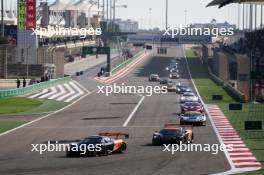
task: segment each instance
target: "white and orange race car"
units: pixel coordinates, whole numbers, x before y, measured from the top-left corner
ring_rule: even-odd
[[[71,143],[70,145],[70,149],[67,151],[66,156],[70,157],[83,156],[105,156],[114,153],[121,153],[126,150],[127,146],[127,144],[125,140],[118,137],[123,136],[125,137],[125,139],[129,138],[129,134],[121,133],[100,133],[97,135],[91,136],[83,139],[80,141],[76,143]],[[115,137],[116,138],[111,138],[111,137]],[[95,149],[90,149],[90,148],[94,148]]]
[[[129,134],[123,133],[99,133],[99,136],[102,136],[109,144],[108,148],[111,153],[112,153],[116,152],[121,153],[126,150],[127,146],[127,142],[123,139],[120,138],[120,136],[124,136],[126,140],[127,139],[129,138]],[[109,138],[111,137],[116,137],[114,138]]]

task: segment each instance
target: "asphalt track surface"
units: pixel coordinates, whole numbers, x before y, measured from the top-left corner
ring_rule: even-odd
[[[134,115],[125,127],[122,126],[141,98],[140,96],[131,94],[119,94],[107,96],[97,93],[96,83],[92,78],[97,69],[92,69],[83,76],[76,79],[89,90],[96,90],[72,106],[56,114],[8,134],[0,137],[0,175],[11,174],[44,174],[73,175],[71,174],[90,175],[163,175],[189,175],[196,175],[217,173],[227,171],[230,167],[223,153],[219,153],[215,155],[209,152],[177,152],[173,155],[169,152],[163,152],[164,146],[151,146],[151,140],[153,132],[162,128],[165,123],[179,123],[176,113],[180,112],[179,101],[179,97],[176,93],[160,94],[156,94],[150,97],[146,97]],[[127,151],[122,154],[114,154],[109,156],[80,158],[66,158],[64,152],[47,152],[42,155],[36,152],[31,152],[31,144],[45,143],[49,141],[71,142],[88,136],[97,134],[99,132],[126,132],[130,134]],[[127,85],[144,86],[149,85],[154,86],[159,84],[148,82],[148,77],[150,73],[159,73],[161,77],[168,77],[168,72],[164,69],[170,62],[170,58],[153,57],[145,60],[140,64],[136,66],[132,72],[127,76],[117,81],[118,84],[123,83]],[[194,127],[194,143],[209,144],[218,143],[216,136],[208,120],[207,127]],[[181,77],[180,81],[184,84],[190,85],[189,77],[185,63],[185,61],[180,61],[179,68]],[[178,56],[183,58],[183,50],[178,46]]]

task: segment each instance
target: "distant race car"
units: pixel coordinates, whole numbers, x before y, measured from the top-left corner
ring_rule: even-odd
[[[103,156],[108,155],[114,153],[121,153],[126,150],[127,146],[127,142],[123,139],[119,139],[120,136],[124,136],[125,138],[129,138],[129,135],[124,133],[101,133],[98,135],[92,136],[85,138],[79,142],[77,143],[71,143],[70,145],[70,149],[66,152],[66,156],[70,157],[83,156]],[[85,154],[83,154],[84,152],[85,151],[81,148],[85,147],[83,145],[87,146],[86,147]],[[92,150],[87,149],[90,148],[92,147],[97,148]],[[115,138],[110,138],[111,136],[115,136]]]
[[[206,125],[206,118],[205,114],[198,112],[187,112],[185,113],[180,115],[180,124],[184,125],[186,124],[201,125]]]
[[[186,92],[182,94],[180,98],[180,103],[191,102],[198,102],[199,100],[198,96],[193,93],[194,92]]]
[[[201,103],[197,102],[187,102],[181,105],[181,113],[189,112],[191,111],[203,113],[204,111],[203,105]]]
[[[181,61],[181,57],[177,57],[176,59],[177,61]]]
[[[165,85],[171,82],[170,81],[168,78],[161,78],[160,80],[160,84],[165,84]]]
[[[167,91],[170,92],[176,92],[176,84],[171,82],[167,84]]]
[[[194,137],[192,129],[192,125],[188,125],[170,124],[165,124],[164,129],[158,132],[154,132],[152,139],[152,143],[153,145],[172,144],[174,143],[179,144],[180,142],[185,143],[192,143]]]
[[[177,62],[178,60],[179,59],[175,58],[171,60],[171,64],[179,64]]]
[[[176,93],[181,94],[182,94],[186,92],[192,92],[192,89],[186,86],[182,85],[177,85]]]
[[[159,75],[157,74],[151,74],[149,77],[149,81],[153,81],[157,82],[160,81]]]
[[[177,80],[172,80],[170,81],[176,85],[176,89],[178,85],[179,87],[181,84],[181,82]]]
[[[179,63],[171,63],[167,68],[166,66],[166,70],[169,71],[173,69],[177,69],[178,68],[177,64]]]
[[[175,72],[171,72],[169,76],[171,79],[179,79],[180,77],[179,73]]]
[[[173,73],[179,73],[179,70],[177,69],[171,69],[170,72]]]

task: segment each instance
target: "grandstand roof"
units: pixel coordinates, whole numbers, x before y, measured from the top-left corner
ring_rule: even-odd
[[[248,3],[259,4],[264,4],[264,0],[214,0],[210,2],[207,6],[207,7],[212,6],[218,6],[220,8],[226,5],[233,3],[243,3],[250,4]]]
[[[93,1],[81,0],[71,5],[66,8],[68,10],[84,11],[88,11],[97,12],[100,10],[97,7],[97,3],[96,3]]]
[[[72,1],[70,0],[56,0],[54,3],[49,6],[50,8],[50,10],[55,11],[64,11],[68,6],[72,4]]]

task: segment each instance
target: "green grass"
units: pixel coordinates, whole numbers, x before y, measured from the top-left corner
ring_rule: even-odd
[[[235,99],[230,96],[221,86],[217,85],[214,81],[210,79],[209,74],[207,67],[207,65],[203,65],[200,60],[201,59],[197,58],[191,50],[187,50],[186,52],[186,56],[188,60],[189,65],[192,76],[193,79],[197,87],[202,98],[205,103],[214,103],[216,102],[212,101],[212,95],[221,95],[223,96],[223,100],[222,102],[226,103],[230,103],[235,102]]]
[[[5,116],[8,114],[15,114],[23,116],[26,115],[35,113],[39,113],[55,111],[60,109],[66,106],[69,103],[62,102],[58,102],[53,100],[49,100],[41,99],[42,100],[36,99],[30,99],[22,97],[12,97],[8,98],[4,98],[0,99],[0,120],[1,120],[1,116]],[[0,121],[0,133],[2,133],[9,130],[17,127],[26,123],[27,123],[27,121]]]
[[[0,99],[0,114],[4,114],[17,113],[29,111],[33,109],[34,108],[41,106],[43,103],[40,101],[39,101],[32,99],[25,98],[19,97],[16,97],[12,98],[4,98]]]
[[[26,112],[27,113],[37,113],[50,112],[58,110],[66,106],[67,105],[69,104],[65,102],[63,102],[52,100],[47,100],[43,99],[41,100],[37,100],[43,103],[41,104],[43,105],[41,105]]]
[[[17,127],[26,123],[26,122],[17,121],[13,121],[9,122],[10,121],[6,122],[8,121],[0,121],[0,133],[2,133],[9,130]]]
[[[259,169],[261,170],[250,172],[241,173],[238,175],[264,175],[264,169]]]
[[[244,130],[244,121],[251,120],[260,120],[264,123],[264,104],[243,104],[243,111],[229,111],[229,103],[238,102],[231,95],[220,86],[216,84],[213,80],[210,79],[209,73],[206,64],[202,64],[199,58],[194,54],[192,50],[187,50],[186,53],[187,58],[192,76],[194,81],[203,100],[207,104],[217,104],[228,118],[233,126],[257,158],[263,165],[264,159],[264,133],[259,131],[253,132]],[[223,100],[217,102],[212,100],[212,95],[223,95]],[[264,170],[263,170],[247,173],[244,174],[257,175],[264,174]]]
[[[32,99],[21,97],[11,97],[9,98],[4,98],[0,99],[0,115],[9,114],[29,114],[36,113],[49,112],[57,110],[62,108],[68,104],[64,102],[59,102],[52,100],[44,100]]]

